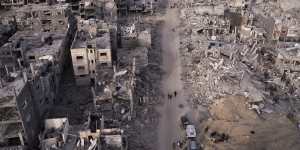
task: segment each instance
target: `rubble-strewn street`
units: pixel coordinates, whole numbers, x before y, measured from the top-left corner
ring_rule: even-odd
[[[0,150],[266,150],[300,150],[300,16],[300,1],[295,0],[82,0],[0,0]]]

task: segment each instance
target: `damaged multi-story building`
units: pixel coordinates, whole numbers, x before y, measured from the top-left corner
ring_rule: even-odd
[[[43,132],[42,131],[40,135],[41,139],[40,148],[43,150],[50,150],[54,149],[61,150],[65,150],[69,149],[76,150],[89,150],[93,149],[100,150],[127,150],[128,145],[127,141],[127,137],[124,133],[124,130],[120,127],[122,123],[116,120],[104,117],[101,113],[94,112],[89,114],[87,120],[83,126],[78,129],[71,131],[73,126],[69,124],[68,118],[58,118],[46,119],[44,124],[45,128]]]
[[[0,47],[0,70],[1,74],[0,83],[0,95],[2,104],[1,107],[2,116],[1,123],[1,138],[0,147],[7,147],[14,146],[27,147],[34,150],[38,145],[38,135],[42,126],[40,120],[44,118],[48,110],[56,100],[62,71],[68,55],[71,55],[68,51],[77,26],[71,25],[77,22],[60,7],[49,6],[42,4],[41,5],[25,6],[19,10],[25,14],[33,15],[25,20],[26,24],[22,24],[23,19],[14,19],[18,24],[18,31],[10,38],[7,43]],[[55,19],[57,16],[58,20]]]
[[[55,5],[50,5],[50,6],[44,3],[40,3],[42,4],[32,4],[24,6],[20,8],[15,8],[11,9],[4,13],[1,19],[2,24],[7,24],[10,22],[16,22],[19,31],[20,30],[24,30],[41,31],[45,32],[52,31],[61,32],[65,31],[68,27],[68,21],[70,21],[68,17],[69,15],[70,17],[70,10],[69,10],[67,5],[61,5],[57,4]]]
[[[78,25],[78,30],[76,34],[75,39],[72,44],[71,51],[71,55],[73,64],[73,68],[76,81],[77,85],[82,85],[95,84],[97,80],[97,70],[108,68],[112,68],[112,49],[111,44],[110,29],[109,24],[96,20],[89,20],[85,21],[81,21]]]
[[[33,97],[31,91],[31,87],[26,80],[26,75],[22,75],[22,72],[16,72],[9,74],[12,76],[6,77],[6,81],[1,78],[0,91],[0,113],[1,111],[0,130],[1,135],[0,142],[0,147],[13,149],[14,148],[25,149],[26,145],[32,148],[36,146],[38,142],[38,134],[40,127],[39,117],[37,108]]]
[[[93,19],[98,19],[108,21],[116,21],[117,9],[115,5],[116,5],[114,1],[115,0],[82,0],[75,4],[72,4],[72,12],[78,15],[79,15],[80,18],[84,20]]]
[[[37,35],[33,37],[29,37],[25,38],[23,42],[26,42],[27,45],[20,44],[20,47],[24,50],[24,57],[17,58],[17,65],[11,63],[7,65],[3,65],[6,73],[7,74],[3,76],[8,79],[2,83],[2,87],[6,88],[7,86],[5,82],[15,82],[15,76],[23,76],[24,80],[20,80],[24,83],[24,93],[16,93],[13,99],[17,101],[17,103],[26,103],[23,105],[29,105],[28,108],[17,107],[20,112],[22,120],[27,118],[29,122],[31,118],[38,122],[39,119],[35,117],[25,116],[29,113],[30,114],[38,115],[38,117],[42,118],[55,101],[58,90],[62,69],[63,59],[63,51],[65,47],[59,47],[65,45],[61,42],[65,42],[62,35],[50,36],[46,34],[44,38],[48,39],[44,41],[43,40],[41,35]],[[40,130],[33,124],[32,120],[29,124],[22,124],[26,131],[26,139],[29,139],[28,144],[33,142],[29,140],[38,140],[35,138],[31,136],[33,136],[30,130],[34,130],[38,132]],[[16,59],[11,56],[12,60],[16,60]],[[20,36],[20,33],[15,34]],[[36,111],[33,113],[32,111]]]
[[[147,13],[150,12],[154,12],[156,9],[158,5],[158,1],[156,0],[116,0],[116,5],[118,10],[118,14],[122,15],[126,15],[131,12],[143,12]]]
[[[39,3],[47,1],[51,1],[49,0],[3,0],[0,2],[0,6],[11,8],[9,7],[23,7],[21,6],[29,4],[34,3]]]

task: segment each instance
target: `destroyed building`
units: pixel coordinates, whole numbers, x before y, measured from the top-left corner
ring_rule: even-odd
[[[101,1],[93,0],[82,0],[80,1],[79,2],[78,11],[74,12],[78,14],[79,14],[80,18],[85,20],[92,19],[96,19],[108,21],[116,21],[117,9],[116,11],[115,2],[112,0],[99,0]]]
[[[60,38],[65,41],[58,43],[53,44],[62,44],[62,47],[67,47],[71,40],[74,35],[74,31],[76,30],[76,26],[73,25],[75,21],[73,17],[68,15],[63,7],[55,6],[49,6],[42,4],[38,5],[31,5],[23,7],[17,11],[18,10],[13,10],[11,15],[16,15],[15,21],[16,21],[19,32],[9,39],[8,43],[1,47],[1,51],[7,54],[0,57],[7,57],[5,62],[2,64],[8,63],[13,64],[20,67],[18,64],[18,60],[21,65],[28,64],[33,61],[36,60],[43,55],[41,51],[40,53],[37,51],[32,51],[28,50],[33,46],[38,48],[44,46],[38,42],[51,46],[53,41],[52,34],[60,34]],[[14,18],[9,15],[5,15],[3,21],[9,22],[9,19]],[[25,18],[21,17],[19,19],[18,15],[25,15]],[[64,53],[60,53],[58,57],[62,57]],[[35,33],[32,36],[32,32],[37,32]],[[11,11],[5,12],[9,14]],[[43,33],[45,32],[51,32],[49,33]],[[31,42],[33,44],[28,44]]]
[[[19,29],[0,49],[1,54],[0,59],[1,64],[0,67],[1,76],[0,83],[0,93],[3,104],[3,113],[10,112],[9,114],[2,115],[1,131],[2,135],[1,143],[1,147],[19,146],[27,147],[32,150],[38,146],[38,135],[42,126],[40,121],[45,115],[56,99],[56,96],[58,92],[61,73],[68,54],[67,50],[72,40],[72,34],[76,28],[71,24],[75,21],[71,19],[62,11],[61,7],[52,7],[41,4],[42,5],[26,6],[22,7],[19,13],[29,14],[34,15],[25,20],[29,26],[23,26],[22,22],[23,18],[16,19]],[[49,21],[51,24],[43,24],[44,21]],[[56,16],[59,20],[55,20]]]
[[[297,149],[299,136],[297,132],[300,127],[299,113],[300,79],[299,75],[300,67],[299,24],[298,9],[285,12],[281,2],[274,0],[184,0],[174,1],[140,0],[5,0],[0,2],[1,6],[0,25],[0,46],[0,132],[0,149],[51,150],[133,150],[138,149],[153,150],[184,149],[235,149],[239,150],[272,149]],[[18,31],[14,32],[10,29],[1,30],[2,25],[6,27],[13,25]]]
[[[83,150],[95,148],[99,150],[127,150],[128,145],[126,136],[124,134],[124,130],[120,128],[120,122],[117,121],[112,119],[107,119],[102,115],[98,113],[91,113],[88,120],[87,124],[86,129],[79,131],[79,135],[80,139],[77,144],[77,149],[85,149]]]
[[[0,5],[7,8],[14,7],[22,7],[24,5],[35,3],[45,2],[46,0],[2,0],[0,3]],[[48,1],[50,0],[47,0]]]
[[[135,34],[134,38],[131,36],[131,32],[125,32],[121,38],[127,41],[123,44],[123,48],[119,48],[117,52],[117,56],[116,65],[114,65],[113,70],[108,70],[98,69],[97,74],[99,77],[92,90],[95,108],[101,112],[107,112],[106,116],[109,116],[123,120],[129,119],[134,116],[134,108],[136,97],[136,92],[135,86],[138,79],[137,74],[142,73],[148,64],[148,52],[151,46],[151,38],[150,29],[147,29]],[[127,44],[131,42],[135,42],[134,45]],[[133,38],[128,38],[128,36],[131,37]],[[111,115],[114,114],[114,116]]]
[[[14,22],[14,20],[17,24],[18,30],[25,30],[40,31],[47,32],[52,31],[62,32],[66,31],[68,27],[70,13],[69,10],[66,5],[50,5],[50,6],[44,3],[40,4],[32,4],[19,8],[14,8],[4,13],[1,20],[3,24],[7,24],[9,22]]]
[[[152,43],[151,42],[151,31],[148,27],[148,29],[141,29],[140,24],[136,23],[130,23],[128,24],[121,24],[120,26],[120,30],[118,30],[120,37],[119,47],[122,48],[127,48],[144,47],[150,48]]]
[[[142,12],[146,13],[150,12],[154,12],[157,7],[158,3],[158,1],[156,0],[116,0],[116,4],[118,11],[119,14],[124,15],[128,15],[128,13],[133,12]]]
[[[299,42],[300,38],[300,27],[299,20],[290,15],[287,16],[289,17],[275,18],[274,30],[273,33],[274,33],[274,37],[275,39],[279,39],[280,41],[293,42]]]
[[[279,52],[276,59],[276,65],[281,72],[287,71],[296,72],[300,71],[300,49],[299,44],[295,44],[294,46],[290,47],[282,48],[278,49]]]
[[[18,37],[23,37],[24,41],[20,45],[19,50],[23,50],[21,54],[19,58],[14,57],[10,57],[10,62],[3,64],[1,71],[5,71],[5,75],[3,75],[5,80],[1,79],[1,88],[5,89],[10,86],[5,82],[19,82],[20,86],[23,84],[24,88],[18,89],[20,91],[10,98],[25,106],[18,106],[15,111],[19,111],[21,115],[20,119],[24,120],[23,125],[20,129],[20,133],[23,129],[26,131],[24,137],[28,138],[26,142],[30,144],[37,142],[37,134],[31,131],[39,132],[39,128],[36,126],[40,124],[39,121],[45,114],[52,105],[55,100],[59,85],[61,72],[62,71],[64,55],[63,51],[64,49],[64,35],[57,34],[54,36],[50,36],[52,41],[43,41],[43,38],[49,38],[49,33],[42,33],[31,36],[23,32],[19,32],[14,35]],[[19,52],[16,48],[14,51],[9,51],[11,56],[15,52]],[[34,121],[29,120],[33,119],[38,123],[34,126]],[[24,79],[16,79],[20,76]],[[35,115],[37,116],[28,116],[28,114]],[[9,128],[11,124],[7,124]],[[12,86],[10,90],[14,89]]]
[[[0,147],[5,147],[9,148],[22,147],[28,146],[32,148],[36,147],[38,140],[38,135],[40,128],[40,124],[39,113],[36,106],[35,101],[32,95],[31,88],[30,84],[26,81],[26,77],[20,72],[14,72],[8,77],[4,81],[1,77],[0,92],[0,99],[1,107],[0,105],[1,117],[0,128],[1,134]]]
[[[63,149],[65,143],[67,142],[69,134],[70,126],[67,118],[55,118],[53,119],[46,119],[44,123],[44,128],[46,129],[42,132],[41,137],[42,139],[40,144],[42,150],[62,149]]]
[[[134,12],[153,12],[154,10],[157,6],[157,0],[127,0],[128,10]]]

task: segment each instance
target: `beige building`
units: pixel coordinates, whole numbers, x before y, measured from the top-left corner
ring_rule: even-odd
[[[101,69],[101,67],[112,67],[111,45],[110,40],[110,34],[108,25],[102,22],[95,20],[90,20],[86,21],[81,21],[78,26],[78,30],[74,41],[72,45],[71,52],[74,73],[76,80],[77,85],[86,85],[92,83],[94,83],[97,75],[97,69]]]

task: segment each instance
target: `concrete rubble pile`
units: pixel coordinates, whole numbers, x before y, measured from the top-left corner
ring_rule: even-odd
[[[182,37],[181,49],[182,48],[181,54],[184,56],[182,61],[185,69],[183,77],[186,82],[186,87],[191,87],[192,91],[193,91],[192,98],[195,102],[204,105],[210,104],[214,98],[225,95],[240,94],[254,95],[256,100],[262,100],[264,96],[257,88],[263,87],[259,83],[251,82],[249,79],[252,73],[249,67],[240,61],[241,60],[255,62],[257,57],[256,54],[257,48],[247,46],[240,44],[226,44],[234,40],[233,35],[224,30],[225,34],[219,37],[219,39],[214,39],[217,37],[211,36],[212,40],[208,39],[208,36],[203,36],[201,32],[199,35],[200,30],[196,30],[203,26],[198,24],[192,25],[187,28],[192,28],[190,31],[192,32],[190,37]],[[203,24],[216,19],[215,17],[208,17],[203,17],[208,21],[203,21]],[[222,39],[222,36],[229,38],[227,39]],[[199,20],[200,22],[201,16]]]
[[[265,38],[269,37],[274,37],[274,31],[267,29],[266,24],[253,20],[247,11],[241,13],[242,17],[240,21],[244,26],[252,26],[246,39],[242,28],[233,24],[231,18],[225,15],[225,10],[222,4],[218,4],[214,9],[209,9],[202,12],[201,8],[207,6],[204,4],[182,9],[181,14],[182,23],[179,29],[181,32],[181,50],[183,70],[182,77],[186,84],[186,91],[190,91],[190,97],[193,102],[202,105],[208,105],[213,103],[214,99],[226,95],[243,95],[249,98],[250,101],[263,101],[265,100],[272,101],[273,97],[272,93],[268,88],[270,82],[274,83],[277,79],[282,77],[281,68],[270,67],[275,64],[276,57],[281,50],[269,44],[275,41],[272,41]],[[297,73],[293,73],[293,85],[297,85]],[[257,10],[262,3],[258,3],[256,8]],[[261,14],[253,15],[258,19]],[[291,22],[296,26],[296,20]],[[265,19],[266,23],[269,23],[268,19]],[[282,84],[277,86],[282,88]],[[244,20],[248,20],[246,23]]]
[[[6,1],[0,1],[1,12],[0,20],[0,102],[5,106],[0,106],[0,112],[6,115],[0,116],[0,126],[1,130],[0,147],[10,148],[17,147],[24,149],[41,149],[45,150],[60,149],[114,150],[119,149],[126,150],[130,141],[130,149],[140,149],[144,147],[153,147],[153,143],[148,141],[155,141],[155,133],[142,135],[144,130],[152,131],[158,123],[158,116],[152,104],[160,103],[161,57],[159,39],[153,38],[159,36],[156,30],[159,25],[155,23],[143,23],[139,19],[129,20],[125,26],[122,21],[132,17],[120,13],[122,8],[112,0],[82,0],[78,1],[52,0],[43,1],[37,0],[28,0]],[[153,13],[156,9],[156,1],[150,0],[146,1],[126,0],[119,3],[126,3],[126,14],[133,13]],[[126,139],[128,134],[130,140]]]
[[[300,51],[299,46],[299,17],[294,13],[300,10],[295,6],[286,6],[287,2],[264,1],[248,2],[242,0],[228,2],[224,4],[216,2],[214,7],[210,8],[205,2],[194,2],[189,6],[185,6],[181,11],[181,26],[173,30],[180,30],[182,65],[183,69],[182,78],[185,83],[185,91],[196,108],[199,105],[209,108],[209,117],[201,126],[202,130],[200,135],[204,135],[199,140],[205,150],[222,149],[297,149],[299,144],[296,140],[299,136],[297,132],[300,123],[299,102],[300,95],[299,90],[300,85],[299,62]],[[276,139],[282,136],[286,137],[280,144]],[[273,134],[274,129],[278,132]]]
[[[158,36],[157,29],[158,24],[143,23],[145,24],[138,23],[128,25],[127,23],[121,28],[124,29],[122,40],[122,48],[117,52],[118,64],[117,70],[124,73],[119,83],[121,84],[130,81],[124,76],[133,75],[134,77],[134,86],[133,90],[134,104],[133,120],[129,122],[130,121],[123,120],[122,124],[125,129],[125,134],[128,135],[129,149],[149,149],[155,140],[156,133],[154,130],[158,123],[158,114],[154,108],[154,104],[160,103],[161,94],[160,93],[160,84],[162,72],[160,68],[161,58],[158,39],[153,38]],[[153,132],[146,132],[151,131]]]

